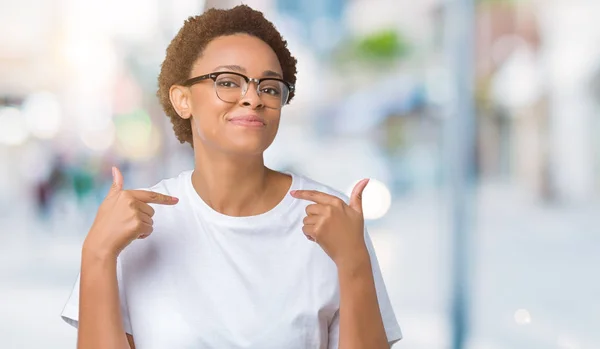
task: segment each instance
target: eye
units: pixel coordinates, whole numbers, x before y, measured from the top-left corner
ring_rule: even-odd
[[[239,84],[234,81],[228,80],[222,79],[224,80],[218,80],[216,83],[218,87],[229,88],[238,88],[240,87]]]
[[[230,74],[226,73],[227,74],[222,74],[217,78],[216,83],[216,87],[224,89],[234,89],[241,88],[245,82],[242,77],[239,76],[234,74]]]
[[[271,87],[268,87],[261,89],[261,92],[272,96],[278,96],[282,93],[276,88]]]
[[[280,83],[275,81],[266,81],[261,84],[259,88],[261,93],[264,94],[271,96],[280,96],[282,93],[282,87]]]

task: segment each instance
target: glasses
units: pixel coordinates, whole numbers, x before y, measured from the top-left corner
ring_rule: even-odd
[[[273,109],[280,109],[288,102],[289,96],[295,90],[293,85],[281,79],[275,78],[264,78],[260,79],[250,78],[242,74],[234,72],[216,72],[188,79],[183,83],[182,86],[190,86],[204,80],[211,79],[214,81],[214,88],[219,99],[225,102],[234,103],[244,97],[248,89],[250,82],[254,82],[257,86],[256,90],[257,94],[263,103],[265,107]]]

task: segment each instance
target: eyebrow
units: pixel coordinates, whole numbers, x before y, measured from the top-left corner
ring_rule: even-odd
[[[246,69],[238,65],[224,65],[214,68],[214,71],[223,70],[228,70],[245,74],[247,74],[247,73]],[[283,78],[282,75],[274,71],[270,70],[267,70],[262,73],[262,76],[266,77],[270,77]]]

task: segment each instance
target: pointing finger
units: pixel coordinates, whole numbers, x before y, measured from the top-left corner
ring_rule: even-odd
[[[291,195],[296,198],[315,202],[315,203],[327,205],[333,205],[341,201],[338,197],[314,190],[295,190],[290,192]]]
[[[130,193],[134,198],[144,203],[151,203],[165,205],[174,205],[178,203],[179,199],[171,196],[155,192],[142,190],[131,190]]]

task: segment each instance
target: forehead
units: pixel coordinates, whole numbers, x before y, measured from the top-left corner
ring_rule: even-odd
[[[202,74],[212,71],[217,67],[224,66],[236,65],[244,68],[250,77],[259,77],[265,71],[269,70],[282,73],[282,70],[277,56],[271,47],[266,43],[260,39],[250,35],[244,34],[234,34],[236,35],[221,36],[211,41],[205,48],[202,54],[195,63],[193,71]]]

